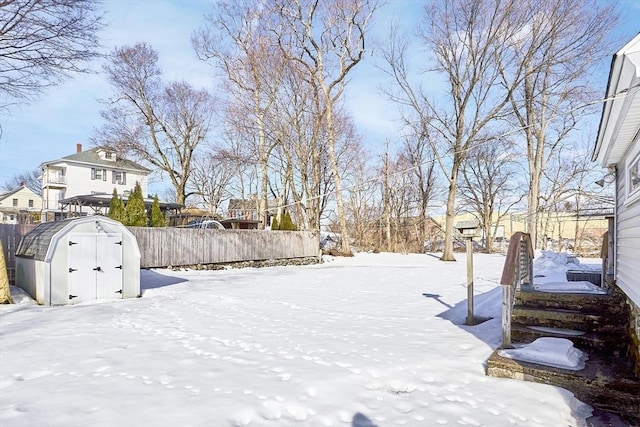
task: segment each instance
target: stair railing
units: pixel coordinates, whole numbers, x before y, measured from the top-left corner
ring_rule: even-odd
[[[502,344],[501,348],[511,348],[511,324],[512,308],[514,303],[515,293],[520,289],[522,285],[530,285],[533,281],[533,262],[534,254],[530,234],[521,232],[516,232],[510,239],[502,276],[501,281],[503,298],[502,303]]]

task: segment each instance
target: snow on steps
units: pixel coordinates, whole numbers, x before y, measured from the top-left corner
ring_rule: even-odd
[[[487,365],[487,374],[494,377],[515,379],[552,385],[564,388],[572,392],[579,399],[602,410],[613,412],[619,414],[631,425],[640,425],[640,382],[632,374],[633,370],[631,366],[625,359],[604,357],[590,352],[589,357],[585,364],[585,368],[581,370],[564,369],[503,357],[499,354],[500,350],[496,350],[489,359]]]
[[[574,346],[588,354],[584,369],[577,371],[502,357],[497,349],[487,362],[487,374],[496,377],[511,378],[559,386],[571,391],[580,399],[597,408],[621,414],[632,425],[640,425],[640,379],[633,374],[633,367],[626,356],[629,348],[628,329],[629,318],[623,299],[615,291],[607,295],[589,294],[572,294],[538,292],[529,289],[516,294],[512,320],[512,343],[516,346],[532,342],[541,337],[556,337],[570,339]]]
[[[521,291],[516,294],[512,317],[512,342],[527,343],[544,336],[569,338],[577,348],[592,349],[619,356],[627,354],[630,343],[628,337],[629,318],[623,298],[615,291],[607,295],[589,294],[565,294],[528,291]],[[572,334],[565,331],[567,330],[576,331]]]

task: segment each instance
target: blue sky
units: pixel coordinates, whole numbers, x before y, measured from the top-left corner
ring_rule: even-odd
[[[99,113],[103,106],[98,100],[108,98],[111,90],[102,75],[98,74],[76,75],[60,86],[46,91],[39,99],[28,105],[13,106],[9,114],[2,112],[0,119],[2,134],[0,138],[0,185],[16,174],[33,171],[43,162],[74,153],[77,142],[90,147],[89,139],[95,128],[100,127],[102,120]],[[160,65],[167,80],[185,80],[196,86],[212,88],[216,86],[210,66],[198,60],[193,51],[190,40],[191,34],[204,23],[203,15],[210,9],[211,0],[105,0],[104,5],[108,25],[101,35],[105,53],[117,46],[145,41],[159,51]],[[380,147],[386,138],[393,138],[397,131],[395,107],[379,93],[378,87],[382,82],[380,73],[375,67],[375,52],[355,69],[345,96],[347,106],[367,144]],[[395,19],[408,29],[413,29],[422,17],[422,0],[390,0],[380,11],[374,23],[374,33],[383,35],[390,20]],[[621,0],[618,5],[621,12],[620,25],[615,30],[615,36],[620,38],[622,45],[640,31],[640,0]],[[599,80],[604,94],[612,52],[607,52],[602,63]],[[162,184],[150,182],[150,192],[160,192]],[[100,71],[101,63],[95,63],[94,70]]]

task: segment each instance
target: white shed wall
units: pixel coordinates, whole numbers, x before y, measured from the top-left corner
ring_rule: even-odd
[[[75,274],[69,272],[69,244],[71,235],[106,235],[121,236],[122,246],[122,293],[121,298],[131,298],[140,296],[140,252],[135,238],[127,228],[116,222],[102,217],[91,217],[76,220],[55,234],[50,243],[44,260],[16,257],[16,285],[28,292],[39,304],[52,305],[63,305],[70,304],[70,274]]]

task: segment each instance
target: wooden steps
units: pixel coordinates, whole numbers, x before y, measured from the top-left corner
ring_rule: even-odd
[[[635,375],[628,357],[630,345],[628,331],[630,318],[623,298],[619,293],[611,292],[606,295],[546,293],[525,290],[516,294],[512,312],[511,337],[514,346],[529,343],[540,337],[555,337],[568,339],[589,356],[584,370],[574,371],[514,360],[500,356],[497,349],[490,358],[487,365],[487,374],[496,377],[517,379],[559,386],[571,391],[581,400],[601,410],[617,413],[630,425],[640,425],[640,379]]]
[[[630,364],[622,362],[622,360],[602,357],[592,352],[588,352],[589,356],[584,370],[576,371],[545,366],[501,357],[496,350],[489,359],[488,363],[487,374],[495,377],[516,379],[558,386],[569,390],[579,399],[599,409],[618,414],[632,426],[640,425],[640,381],[632,375],[633,370]]]

